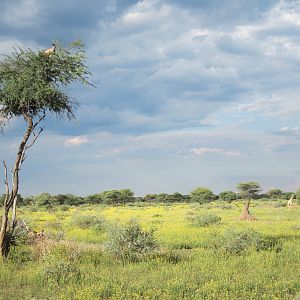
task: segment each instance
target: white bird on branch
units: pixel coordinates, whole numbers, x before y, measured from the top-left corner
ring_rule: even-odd
[[[56,47],[56,46],[53,42],[52,47],[49,48],[42,51],[42,55],[44,56],[48,56],[48,57],[55,53]]]

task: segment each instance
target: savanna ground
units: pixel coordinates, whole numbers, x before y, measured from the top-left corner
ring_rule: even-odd
[[[19,211],[19,217],[23,218],[31,227],[38,231],[44,229],[48,239],[34,245],[19,246],[13,249],[7,262],[0,264],[0,299],[171,299],[300,299],[300,207],[289,209],[281,205],[282,201],[256,201],[250,211],[259,219],[251,222],[237,220],[242,208],[242,202],[226,203],[216,202],[200,206],[194,203],[169,205],[145,204],[116,207],[97,205],[74,207],[58,207],[49,211],[23,207]],[[160,247],[155,253],[138,262],[121,260],[108,254],[104,246],[106,238],[106,230],[101,220],[124,223],[133,218],[137,219],[144,229],[156,227],[155,237]],[[258,252],[255,246],[239,253],[225,253],[209,247],[211,239],[229,230],[243,230],[250,227],[278,245]],[[214,214],[221,217],[221,222],[208,226],[201,227],[193,226],[190,220],[199,215]],[[98,220],[90,228],[84,223],[88,218]]]

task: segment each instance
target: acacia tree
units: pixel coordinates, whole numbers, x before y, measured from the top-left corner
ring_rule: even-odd
[[[208,203],[214,201],[216,197],[210,189],[203,187],[198,187],[190,193],[191,201],[196,202],[197,202],[200,204]]]
[[[237,188],[240,192],[241,197],[245,199],[246,201],[244,205],[243,211],[239,218],[241,220],[255,220],[256,218],[250,214],[250,211],[249,211],[251,199],[253,199],[259,194],[257,193],[261,191],[261,189],[260,185],[256,182],[247,182],[243,183],[238,183]]]
[[[1,257],[6,257],[8,253],[16,223],[16,207],[17,203],[19,186],[19,172],[25,160],[28,149],[32,147],[40,135],[44,128],[42,125],[47,115],[52,114],[72,119],[77,102],[68,95],[66,88],[75,81],[79,81],[83,84],[89,84],[88,79],[91,74],[88,70],[85,64],[85,54],[82,42],[78,40],[65,47],[57,43],[50,52],[33,51],[29,49],[16,48],[11,54],[4,57],[0,64],[0,125],[2,130],[8,124],[10,119],[15,118],[21,118],[25,121],[24,126],[25,131],[17,150],[15,161],[11,169],[12,180],[9,184],[7,163],[3,160],[4,170],[5,198],[4,198],[2,219],[0,233],[0,251]]]

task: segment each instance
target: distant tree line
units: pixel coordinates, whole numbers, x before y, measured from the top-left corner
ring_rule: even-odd
[[[85,197],[82,197],[70,194],[64,194],[52,195],[48,193],[43,193],[35,196],[25,197],[24,198],[18,194],[18,200],[17,202],[19,206],[38,206],[51,207],[61,205],[79,206],[85,204],[102,204],[118,206],[136,202],[157,203],[181,203],[196,202],[200,204],[209,203],[218,200],[230,203],[234,201],[247,198],[256,199],[270,199],[274,200],[279,199],[286,200],[290,198],[293,192],[284,192],[278,189],[272,189],[265,193],[260,194],[256,192],[251,196],[251,190],[249,196],[242,191],[238,193],[231,191],[224,191],[217,195],[213,193],[210,189],[203,187],[198,187],[188,195],[184,195],[177,192],[170,194],[165,193],[155,194],[148,194],[143,197],[135,197],[134,192],[129,189],[111,190],[96,194],[92,194]],[[297,199],[300,199],[300,187],[296,193]],[[4,195],[0,197],[0,204],[3,205]]]

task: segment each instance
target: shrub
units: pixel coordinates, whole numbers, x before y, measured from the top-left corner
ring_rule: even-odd
[[[270,198],[273,199],[280,199],[282,197],[283,193],[280,189],[272,189],[270,190],[265,194]]]
[[[13,247],[9,253],[8,258],[9,260],[15,264],[22,266],[25,263],[33,260],[33,258],[32,251],[27,247],[22,246],[20,247]]]
[[[265,237],[258,232],[252,229],[237,230],[233,230],[227,229],[223,234],[219,235],[214,235],[208,242],[207,246],[215,251],[215,252],[223,254],[231,254],[238,255],[243,253],[251,249],[255,249],[256,251],[267,250],[272,250],[281,251],[281,244],[275,239]]]
[[[73,282],[78,283],[81,278],[81,272],[79,268],[73,263],[68,261],[56,261],[54,262],[49,264],[44,267],[44,278],[49,282],[53,284],[53,283],[59,285],[64,285],[70,282]]]
[[[127,224],[123,225],[119,224],[114,224],[110,226],[108,232],[107,237],[106,248],[109,253],[121,259],[121,260],[138,261],[144,258],[158,248],[154,235],[155,229],[153,228],[149,230],[143,230],[140,224],[134,220],[130,220]]]
[[[223,201],[225,201],[229,203],[230,203],[235,200],[237,199],[237,197],[236,193],[235,193],[231,191],[224,191],[219,194],[219,199]]]
[[[198,227],[206,227],[211,225],[220,223],[221,219],[222,218],[214,214],[207,214],[205,215],[198,215],[191,217],[188,218],[192,225]]]
[[[74,225],[83,229],[91,229],[97,231],[104,231],[106,225],[106,221],[104,217],[97,215],[79,215],[74,217],[72,222],[73,224]]]
[[[288,205],[284,202],[275,202],[272,206],[275,208],[285,207]]]
[[[67,211],[72,207],[69,205],[64,204],[59,207],[60,211]]]

